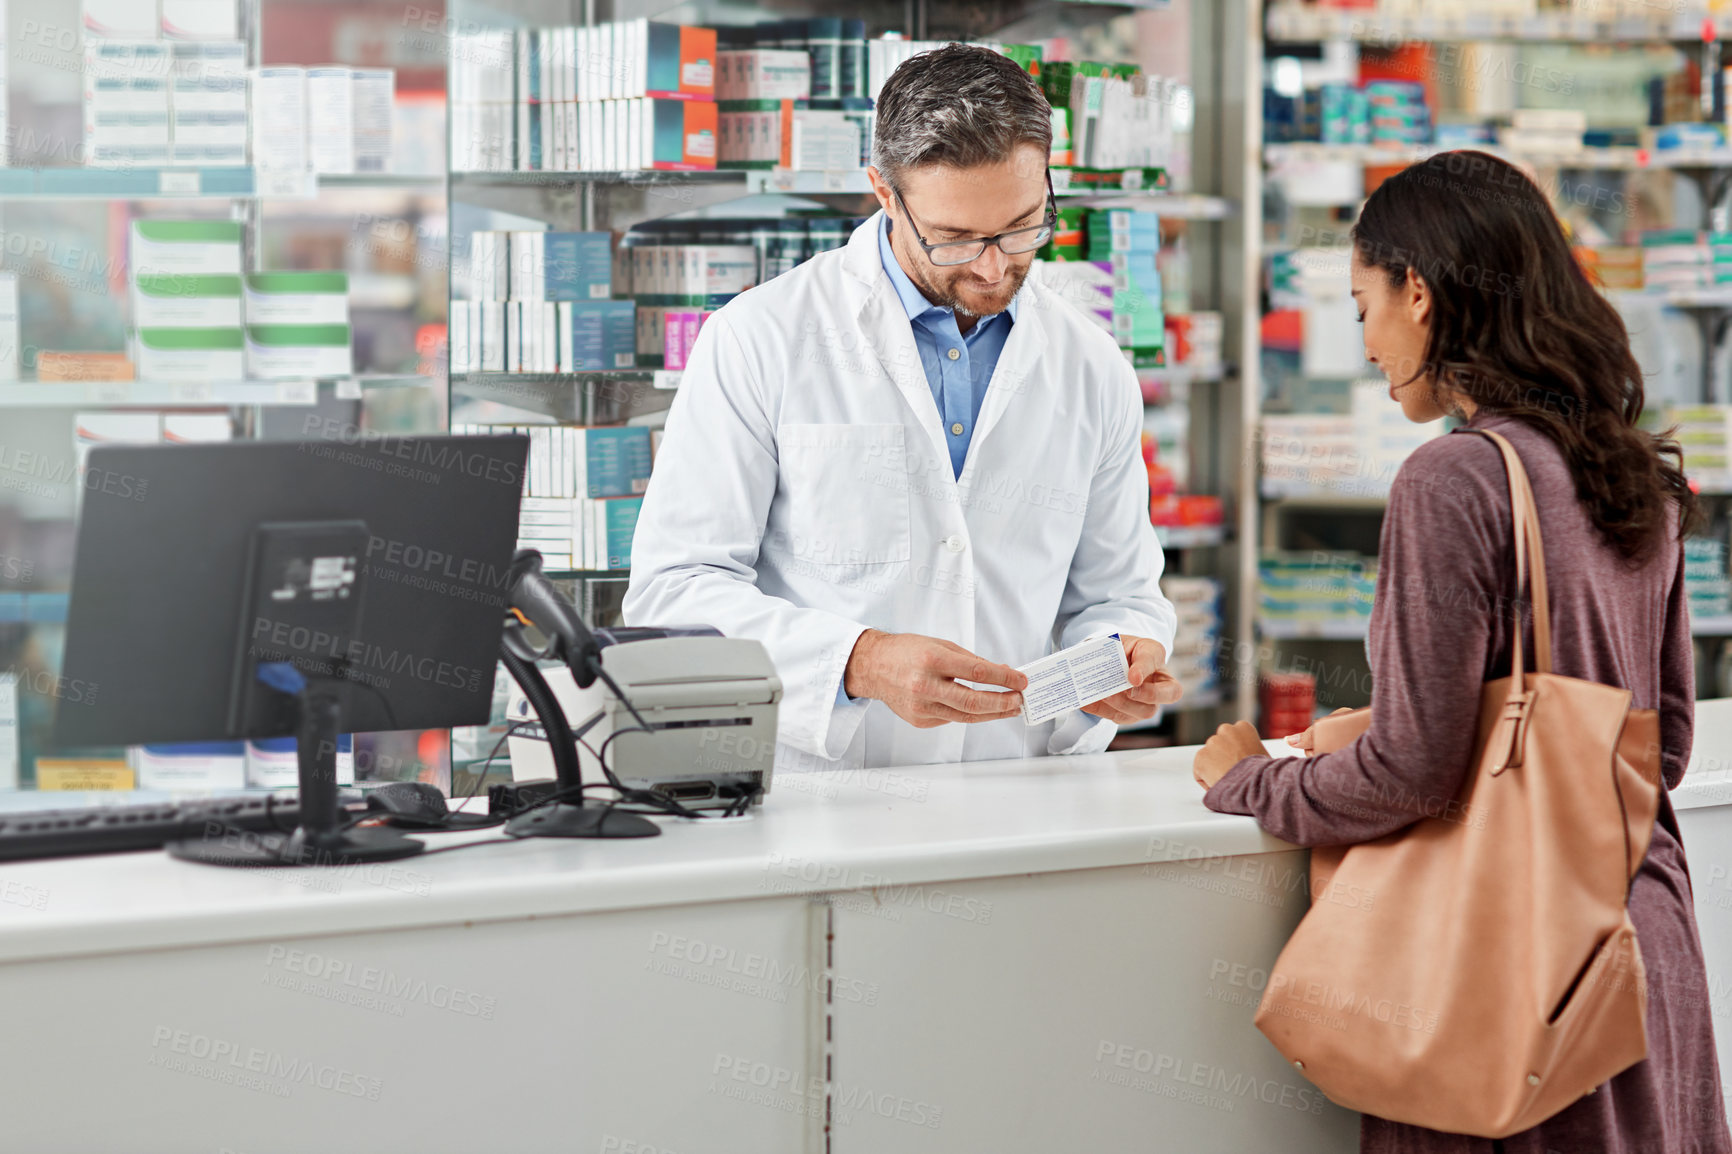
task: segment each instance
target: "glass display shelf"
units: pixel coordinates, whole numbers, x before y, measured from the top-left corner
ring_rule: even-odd
[[[275,200],[314,199],[322,189],[424,190],[429,194],[444,194],[445,174],[373,173],[336,174],[237,167],[62,167],[38,168],[0,167],[0,201],[89,199],[94,200],[130,199],[219,200],[246,199]]]
[[[1219,545],[1225,542],[1225,526],[1219,525],[1161,526],[1155,526],[1157,538],[1164,548],[1177,549],[1206,547]]]
[[[360,396],[363,389],[424,387],[436,383],[435,378],[412,374],[360,374],[343,377],[276,380],[166,381],[146,380],[0,383],[0,408],[52,408],[102,406],[134,406],[154,408],[208,407],[227,405],[316,405],[320,384],[333,385],[339,397]]]
[[[1695,149],[1653,150],[1637,147],[1586,147],[1569,150],[1512,150],[1493,144],[1463,145],[1496,155],[1516,163],[1545,168],[1575,168],[1605,170],[1732,168],[1732,149]],[[1375,166],[1406,166],[1451,148],[1437,145],[1394,146],[1297,141],[1264,144],[1264,159],[1271,165],[1293,164],[1354,163]]]
[[[1280,640],[1314,639],[1319,640],[1363,640],[1368,634],[1369,618],[1317,621],[1299,621],[1277,620],[1259,617],[1257,621],[1258,632],[1265,638]]]
[[[1705,21],[1715,19],[1701,6],[1656,7],[1650,13],[1629,13],[1612,18],[1562,10],[1521,15],[1469,10],[1447,14],[1387,13],[1370,10],[1333,9],[1290,3],[1271,5],[1264,20],[1268,40],[1300,42],[1333,40],[1382,41],[1430,40],[1603,42],[1609,40],[1701,41]],[[1732,24],[1724,24],[1721,31],[1732,31]]]

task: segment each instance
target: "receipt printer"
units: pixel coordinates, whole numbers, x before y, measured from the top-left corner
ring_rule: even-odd
[[[771,783],[781,685],[765,648],[756,640],[723,637],[709,627],[598,629],[602,666],[653,729],[653,733],[631,732],[638,724],[602,679],[581,690],[565,666],[544,664],[539,667],[565,713],[575,737],[585,783],[606,781],[595,755],[616,731],[621,735],[605,747],[608,765],[625,786],[656,791],[691,808],[725,808],[745,792],[768,793]],[[514,683],[507,720],[518,727],[508,740],[514,780],[523,781],[556,776],[545,733],[523,692]]]

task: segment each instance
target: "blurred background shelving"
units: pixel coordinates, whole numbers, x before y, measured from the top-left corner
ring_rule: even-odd
[[[1255,109],[1261,174],[1245,188],[1245,211],[1257,217],[1259,298],[1244,317],[1244,405],[1251,414],[1239,529],[1260,544],[1240,557],[1241,580],[1257,593],[1240,601],[1236,626],[1257,666],[1238,681],[1238,713],[1263,720],[1266,736],[1277,736],[1308,713],[1368,703],[1370,682],[1363,649],[1385,493],[1406,452],[1448,427],[1404,428],[1378,374],[1366,363],[1346,284],[1351,227],[1365,198],[1388,176],[1436,152],[1469,147],[1499,155],[1529,172],[1552,201],[1583,263],[1622,315],[1647,381],[1647,421],[1679,427],[1689,471],[1712,515],[1709,529],[1691,544],[1687,564],[1701,697],[1732,693],[1727,594],[1726,416],[1732,397],[1732,350],[1727,341],[1732,292],[1715,281],[1715,252],[1731,222],[1732,169],[1722,39],[1732,27],[1732,12],[1713,6],[1470,0],[1432,5],[1373,2],[1361,4],[1274,3],[1263,11],[1253,52],[1263,87]]]

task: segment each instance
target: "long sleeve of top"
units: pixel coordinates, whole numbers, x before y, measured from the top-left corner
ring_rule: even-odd
[[[1297,845],[1350,844],[1376,839],[1426,816],[1447,816],[1469,772],[1482,684],[1509,673],[1516,615],[1524,621],[1529,668],[1532,664],[1531,607],[1516,595],[1511,514],[1506,475],[1497,447],[1483,438],[1464,431],[1438,438],[1411,455],[1393,483],[1382,529],[1377,586],[1367,643],[1373,681],[1372,721],[1365,735],[1339,751],[1308,758],[1248,757],[1234,766],[1204,798],[1212,810],[1253,815],[1265,829]],[[1521,454],[1534,488],[1549,568],[1556,673],[1630,688],[1633,708],[1660,708],[1667,785],[1675,785],[1688,758],[1693,698],[1692,646],[1675,534],[1639,570],[1629,570],[1600,537],[1576,497],[1568,468],[1556,446],[1542,434],[1506,417],[1474,422],[1505,434]]]

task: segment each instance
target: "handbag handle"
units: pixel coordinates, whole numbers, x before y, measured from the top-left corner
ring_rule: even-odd
[[[1526,587],[1532,603],[1535,646],[1535,673],[1552,673],[1552,662],[1548,586],[1537,510],[1528,476],[1515,450],[1506,438],[1487,429],[1469,430],[1493,440],[1503,456],[1509,484],[1517,568],[1517,601]],[[1510,688],[1499,718],[1499,729],[1491,736],[1487,747],[1504,751],[1490,771],[1493,776],[1522,764],[1526,734],[1534,693],[1527,689],[1522,623],[1518,605],[1514,618],[1514,633]]]
[[[1533,607],[1535,672],[1550,674],[1553,670],[1551,635],[1549,616],[1549,592],[1539,520],[1529,478],[1512,444],[1499,433],[1477,429],[1471,431],[1491,439],[1502,452],[1509,481],[1517,567],[1516,595],[1519,599],[1526,585]],[[1523,643],[1518,612],[1515,631],[1512,673],[1518,676],[1526,671],[1523,659]],[[1531,576],[1528,570],[1531,558]]]

